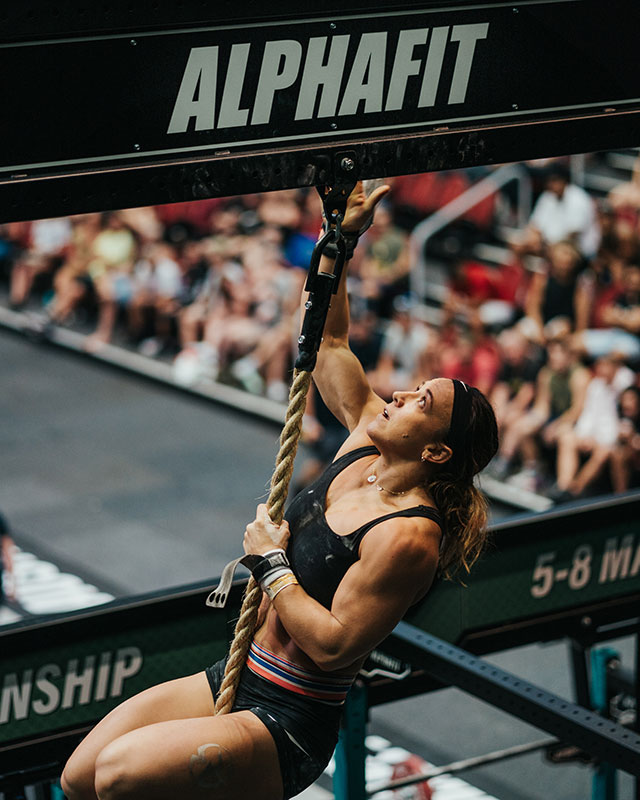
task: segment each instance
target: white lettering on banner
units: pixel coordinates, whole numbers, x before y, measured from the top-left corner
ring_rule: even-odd
[[[640,544],[639,544],[634,558],[630,573],[630,577],[635,577],[640,571]]]
[[[247,125],[249,109],[239,109],[242,89],[244,83],[250,48],[250,44],[234,44],[231,51],[223,93],[218,121],[218,128],[235,127]]]
[[[633,543],[633,535],[628,535],[623,538],[620,548],[617,547],[618,541],[615,537],[607,540],[605,546],[605,551],[603,556],[599,579],[600,583],[621,578],[626,578],[629,572],[631,562]]]
[[[440,81],[445,52],[448,38],[449,26],[434,28],[431,34],[428,53],[420,95],[418,103],[419,108],[434,106]]]
[[[22,673],[5,673],[0,684],[0,725],[26,719],[31,711],[38,715],[50,714],[60,709],[67,709],[106,699],[110,682],[110,697],[118,697],[123,693],[126,680],[139,672],[143,664],[142,652],[136,647],[123,647],[114,653],[110,651],[85,656],[83,660],[76,658],[70,659],[64,668],[55,663],[44,664],[36,670],[34,679],[34,669],[27,669]]]
[[[362,35],[350,74],[338,114],[342,116],[357,113],[360,102],[364,100],[364,113],[380,112],[382,108],[384,84],[384,75],[387,35],[384,31],[379,33],[366,33]]]
[[[79,659],[72,659],[68,665],[64,683],[64,689],[62,703],[62,708],[71,708],[74,704],[75,690],[80,689],[78,704],[85,705],[89,702],[95,669],[95,656],[91,655],[85,658],[82,672],[78,673]]]
[[[413,58],[414,48],[418,45],[426,44],[428,33],[427,27],[422,29],[402,31],[399,38],[385,107],[385,111],[398,110],[403,108],[408,77],[420,74],[421,61]]]
[[[141,669],[143,661],[141,651],[136,647],[120,648],[116,653],[113,671],[113,675],[110,694],[112,698],[122,695],[124,680],[129,677],[136,674]]]
[[[452,28],[451,41],[459,42],[458,52],[448,102],[452,104],[465,102],[467,89],[471,72],[472,63],[475,52],[477,41],[487,37],[489,26],[488,23],[457,25]]]
[[[275,92],[291,86],[296,80],[302,55],[302,48],[299,42],[291,39],[266,43],[256,94],[255,104],[251,121],[252,125],[268,123],[270,119]]]
[[[101,654],[100,658],[100,662],[97,673],[96,684],[94,695],[94,701],[103,701],[107,696],[108,686],[108,682],[110,674],[112,652],[106,652]]]
[[[595,554],[592,544],[583,544],[576,548],[567,567],[565,561],[561,567],[556,564],[558,557],[557,551],[543,553],[538,556],[532,575],[531,595],[535,598],[546,597],[556,585],[566,582],[570,590],[578,591],[585,588],[591,583],[606,584],[636,577],[640,572],[640,541],[636,542],[633,534],[627,534],[621,538],[613,537],[606,539],[602,554]]]
[[[248,43],[234,43],[228,50],[221,45],[194,47],[190,51],[171,115],[167,133],[186,133],[193,118],[195,131],[270,124],[277,94],[290,90],[283,108],[295,110],[294,121],[406,110],[436,106],[446,55],[450,48],[453,68],[448,89],[448,105],[465,103],[479,42],[489,37],[489,23],[469,23],[460,25],[400,30],[395,48],[389,45],[389,33],[382,31],[328,36],[310,37],[307,42],[290,39],[267,41],[262,51]],[[219,71],[224,71],[224,84],[218,109],[217,91]],[[254,87],[246,80],[249,73],[259,75]],[[347,59],[350,44],[355,52],[350,66]]]
[[[32,706],[35,713],[41,715],[46,715],[56,710],[60,701],[60,690],[49,678],[60,678],[62,674],[60,667],[55,664],[46,664],[37,671],[35,683],[36,690],[42,693],[46,699],[38,698],[33,702]]]
[[[310,40],[303,72],[297,107],[295,116],[295,120],[312,119],[318,90],[322,86],[320,102],[317,117],[322,118],[330,117],[336,114],[341,81],[344,70],[350,35],[340,35],[332,38],[327,63],[323,62],[328,37],[315,37]]]
[[[24,672],[21,682],[18,682],[18,676],[14,673],[7,674],[3,682],[2,694],[0,700],[0,724],[6,723],[10,719],[12,708],[14,720],[24,719],[28,716],[29,704],[31,694],[33,675],[33,670],[29,669]]]
[[[192,117],[196,118],[195,131],[212,129],[214,125],[214,118],[217,78],[218,46],[192,48],[189,57],[178,93],[167,133],[176,133],[185,132]]]

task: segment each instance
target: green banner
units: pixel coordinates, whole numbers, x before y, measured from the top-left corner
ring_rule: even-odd
[[[407,615],[407,621],[441,638],[457,643],[470,633],[515,623],[640,593],[640,495],[624,498],[516,520],[496,528],[485,554],[473,570],[466,587],[447,582],[438,584],[424,603]]]
[[[109,612],[107,607],[93,617],[91,625],[81,624],[87,620],[69,620],[45,627],[35,642],[33,635],[1,638],[2,662],[0,677],[0,744],[33,737],[71,726],[93,723],[125,699],[153,685],[200,671],[223,656],[228,646],[228,618],[239,610],[239,593],[230,609],[215,611],[204,606],[205,590],[178,614],[152,604],[128,614],[126,607]]]

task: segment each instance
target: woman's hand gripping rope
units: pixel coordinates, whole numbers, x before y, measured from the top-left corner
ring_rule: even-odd
[[[256,519],[247,525],[244,536],[243,543],[244,553],[249,554],[262,555],[275,549],[286,550],[290,534],[288,523],[284,520],[279,526],[271,521],[266,504],[260,504],[257,508]]]

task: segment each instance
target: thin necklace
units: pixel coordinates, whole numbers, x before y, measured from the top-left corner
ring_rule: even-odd
[[[400,492],[393,491],[385,488],[380,485],[377,481],[377,477],[374,473],[367,477],[367,482],[373,484],[374,482],[378,491],[383,492],[383,491],[395,496],[401,496],[407,494],[410,490],[410,489]]]

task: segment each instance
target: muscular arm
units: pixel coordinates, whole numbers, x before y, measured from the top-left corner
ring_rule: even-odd
[[[322,670],[331,671],[347,668],[370,651],[391,632],[411,605],[427,591],[434,577],[438,556],[438,527],[421,519],[398,519],[378,525],[363,541],[360,560],[349,569],[339,586],[329,611],[312,598],[298,585],[287,586],[274,599],[273,604],[282,624],[291,638]]]
[[[326,405],[350,432],[356,428],[369,407],[379,409],[383,402],[371,389],[361,364],[349,348],[348,338],[349,326],[349,311],[346,284],[347,263],[344,268],[338,292],[333,298],[326,321],[323,340],[314,372],[314,380]],[[350,196],[343,226],[344,231],[358,231],[373,212],[375,205],[389,190],[388,186],[378,187],[368,198],[360,182]],[[323,257],[319,267],[319,271],[332,273],[335,265],[333,260]],[[303,291],[303,309],[308,295]]]
[[[351,350],[348,343],[349,315],[345,268],[343,272],[339,289],[332,301],[327,318],[322,345],[319,350],[317,363],[313,375],[314,381],[326,405],[331,411],[350,432],[354,430],[365,413],[368,405],[379,407],[383,401],[372,391],[361,364]],[[333,271],[334,262],[323,257],[320,266],[321,271]]]

